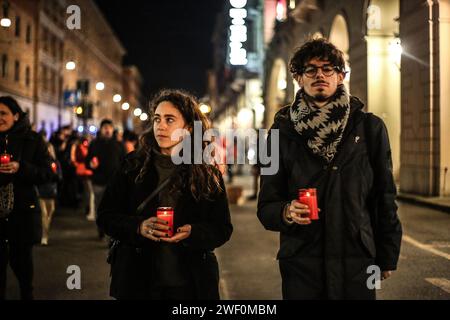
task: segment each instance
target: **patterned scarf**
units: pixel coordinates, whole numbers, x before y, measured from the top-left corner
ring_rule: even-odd
[[[342,138],[344,130],[347,124],[350,112],[350,97],[344,85],[340,85],[337,90],[332,100],[322,107],[318,107],[311,103],[309,98],[308,101],[305,93],[302,89],[297,93],[297,97],[292,105],[290,110],[291,120],[294,124],[296,131],[307,140],[307,144],[314,154],[318,155],[325,159],[329,164],[332,161],[337,151],[337,148]]]

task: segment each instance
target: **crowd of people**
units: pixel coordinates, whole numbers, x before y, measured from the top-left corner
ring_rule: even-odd
[[[219,267],[213,250],[228,241],[233,231],[223,175],[226,168],[216,163],[174,163],[170,157],[178,153],[177,146],[185,136],[172,140],[173,133],[181,131],[195,135],[210,129],[210,122],[200,110],[197,99],[188,93],[177,90],[163,90],[150,103],[152,120],[140,139],[139,148],[135,134],[115,132],[112,120],[103,119],[97,137],[79,136],[68,126],[60,128],[47,142],[45,132],[37,133],[32,130],[27,116],[13,98],[0,96],[0,278],[0,299],[5,298],[6,268],[8,261],[18,279],[23,299],[33,299],[33,275],[32,248],[35,243],[48,244],[50,225],[55,208],[55,200],[62,205],[76,208],[81,203],[87,219],[97,221],[99,239],[110,236],[111,244],[108,261],[111,265],[111,296],[120,299],[219,299]],[[396,269],[400,252],[402,229],[395,202],[396,190],[393,178],[391,152],[387,131],[382,119],[363,111],[363,104],[357,97],[351,96],[343,82],[346,74],[344,54],[326,39],[315,39],[307,42],[294,53],[290,65],[292,76],[300,87],[292,104],[280,109],[265,143],[268,148],[275,143],[280,161],[278,172],[261,176],[261,189],[258,195],[257,216],[266,229],[280,233],[279,265],[284,299],[376,299],[375,289],[367,285],[369,267],[378,265],[381,281],[390,277]],[[312,190],[318,206],[301,200],[300,190]],[[157,214],[159,210],[177,213],[167,218]],[[203,142],[201,152],[208,150],[210,142]],[[259,168],[253,168],[255,178],[259,175]]]
[[[91,134],[81,135],[69,125],[63,126],[50,135],[44,130],[34,131],[28,116],[21,108],[15,99],[8,96],[0,97],[0,253],[0,301],[6,297],[6,271],[9,263],[18,280],[22,299],[26,300],[33,299],[33,256],[32,252],[33,246],[39,244],[45,246],[49,244],[51,222],[57,207],[62,207],[83,210],[87,220],[95,222],[96,218],[96,210],[109,178],[113,175],[127,154],[137,149],[138,137],[134,132],[127,131],[122,134],[115,130],[112,120],[104,119],[101,123],[98,135],[94,138]],[[104,232],[99,228],[99,240],[104,238]]]

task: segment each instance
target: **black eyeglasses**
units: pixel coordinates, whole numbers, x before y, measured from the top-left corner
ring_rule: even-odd
[[[327,77],[331,76],[336,72],[340,71],[340,68],[337,67],[332,65],[325,65],[321,67],[311,65],[305,67],[302,72],[306,77],[310,78],[314,78],[317,74],[318,70],[321,69],[323,75]]]

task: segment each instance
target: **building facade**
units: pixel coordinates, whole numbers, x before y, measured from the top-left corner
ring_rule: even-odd
[[[1,62],[0,95],[13,95],[29,113],[37,130],[44,129],[51,133],[62,125],[70,124],[83,129],[91,128],[95,130],[102,118],[111,118],[122,130],[124,123],[124,112],[121,108],[124,94],[124,77],[125,73],[122,61],[126,51],[103,15],[92,0],[5,0],[0,0],[9,8],[6,13],[12,22],[10,27],[0,27],[0,56]],[[80,21],[78,27],[72,28],[69,23]],[[112,97],[122,96],[119,102]],[[141,87],[137,87],[134,91],[139,91]],[[70,101],[64,97],[71,97]]]
[[[295,49],[311,37],[322,36],[327,38],[344,52],[348,71],[346,82],[352,95],[358,96],[365,104],[367,110],[381,117],[386,123],[389,133],[392,150],[394,175],[402,192],[431,196],[450,195],[447,171],[450,164],[449,146],[450,132],[447,124],[450,120],[449,103],[449,83],[450,70],[448,61],[449,41],[449,1],[391,0],[352,1],[338,0],[304,0],[300,1],[276,1],[278,15],[273,22],[273,15],[266,14],[266,25],[274,25],[274,32],[265,31],[270,38],[267,45],[264,93],[264,100],[266,108],[265,125],[270,128],[274,115],[279,108],[291,102],[297,89],[287,68],[290,57]]]
[[[122,118],[123,126],[130,129],[140,132],[146,124],[138,117],[134,115],[134,110],[138,108],[144,111],[148,109],[144,102],[141,91],[143,79],[141,74],[138,68],[134,65],[130,65],[123,68],[123,87],[124,101],[128,102],[127,110],[123,110],[122,114]]]
[[[212,117],[216,126],[221,129],[233,128],[240,129],[259,128],[263,126],[264,114],[263,99],[262,95],[264,67],[264,33],[263,0],[250,0],[248,1],[227,1],[224,7],[224,12],[218,15],[213,40],[215,49],[214,56],[214,68],[208,75],[208,89],[209,95],[212,99]]]
[[[7,16],[11,22],[11,27],[0,27],[0,95],[13,95],[32,118],[35,108],[35,100],[37,79],[36,60],[36,40],[38,36],[38,30],[36,20],[36,3],[25,0],[19,0],[12,3],[0,2],[0,17]]]

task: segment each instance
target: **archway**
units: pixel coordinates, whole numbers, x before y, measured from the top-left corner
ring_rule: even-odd
[[[350,71],[349,50],[350,42],[348,28],[347,23],[344,17],[340,13],[334,19],[331,27],[329,37],[329,41],[333,43],[336,47],[344,53],[344,57],[347,71]],[[350,72],[347,73],[344,83],[348,90],[350,90]]]
[[[399,15],[399,0],[371,0],[368,8],[367,33],[367,63],[368,73],[367,77],[368,97],[368,111],[372,112],[383,119],[387,127],[391,144],[393,163],[393,170],[396,181],[399,181],[400,161],[400,143],[401,121],[401,99],[400,64],[402,52],[400,40],[397,36],[399,32],[399,25],[396,20]]]

